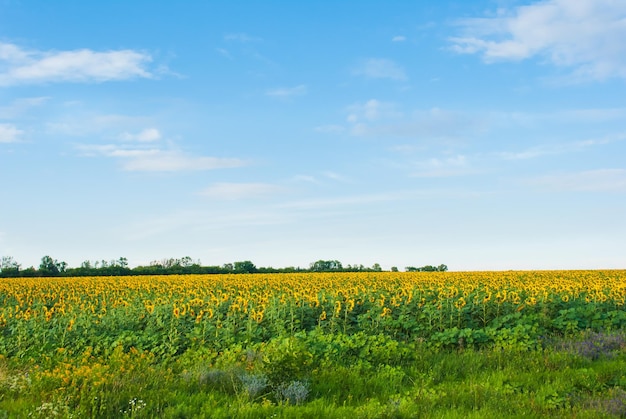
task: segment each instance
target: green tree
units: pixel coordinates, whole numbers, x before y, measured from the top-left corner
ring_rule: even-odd
[[[235,273],[253,273],[257,271],[257,269],[255,265],[250,261],[240,261],[238,262],[234,262],[233,269]]]
[[[0,260],[0,275],[5,277],[10,276],[18,276],[20,268],[21,265],[14,260],[13,257],[7,256],[3,256]]]
[[[344,269],[340,261],[336,260],[319,260],[310,264],[310,270],[314,272],[325,272],[340,271]]]
[[[39,268],[39,273],[43,276],[56,276],[66,271],[67,266],[67,262],[60,262],[47,255],[41,259],[41,262]]]
[[[416,271],[421,272],[444,272],[448,270],[448,267],[444,264],[442,264],[438,266],[427,265],[420,267],[407,266],[405,269],[408,272],[412,272]]]

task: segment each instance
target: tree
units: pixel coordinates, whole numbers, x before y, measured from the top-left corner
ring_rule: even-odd
[[[442,264],[436,267],[431,265],[427,265],[420,267],[407,266],[405,269],[408,272],[444,272],[448,270],[448,267],[444,264]]]
[[[234,262],[233,269],[235,273],[253,273],[257,271],[257,269],[255,265],[250,261],[241,261],[239,262]]]
[[[3,256],[0,260],[0,275],[5,277],[8,276],[16,276],[19,272],[21,265],[14,260],[13,257],[7,256]]]
[[[191,257],[187,256],[184,256],[180,261],[180,265],[185,268],[188,268],[194,265],[195,264]],[[196,264],[199,265],[199,263]]]
[[[43,276],[56,276],[64,272],[67,266],[67,262],[60,262],[46,255],[41,260],[39,268],[39,273]]]
[[[316,272],[323,272],[340,271],[344,269],[340,261],[336,260],[319,260],[310,264],[310,270]]]

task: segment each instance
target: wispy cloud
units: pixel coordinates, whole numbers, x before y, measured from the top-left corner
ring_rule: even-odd
[[[382,59],[372,58],[363,62],[353,70],[353,74],[367,78],[374,79],[387,79],[399,81],[403,81],[408,79],[404,68],[397,64],[393,61],[388,59]]]
[[[140,132],[147,126],[151,126],[154,122],[153,118],[142,116],[132,116],[120,114],[95,114],[73,109],[72,111],[56,120],[46,124],[47,129],[52,133],[75,137],[100,135],[109,138],[120,139],[127,133]]]
[[[96,145],[81,144],[76,147],[83,156],[91,157],[100,156],[118,159],[123,170],[129,171],[162,172],[198,171],[241,167],[246,165],[245,161],[235,158],[225,158],[196,156],[177,150],[164,149],[156,147],[152,148],[144,148],[128,147],[116,144]]]
[[[486,62],[492,62],[500,60],[522,60],[538,56],[546,59],[554,65],[573,69],[572,79],[576,81],[589,80],[602,80],[613,77],[626,78],[626,45],[623,41],[626,37],[626,3],[621,1],[608,0],[547,0],[524,6],[519,6],[511,10],[500,10],[496,17],[465,19],[457,22],[464,32],[462,36],[450,38],[454,52],[466,54],[481,54]]]
[[[31,98],[22,98],[14,100],[10,105],[0,107],[0,119],[13,119],[18,117],[25,113],[32,108],[40,106],[50,98],[46,97],[33,97]]]
[[[383,102],[373,99],[364,103],[351,105],[348,109],[347,123],[351,124],[350,133],[356,136],[408,137],[417,139],[450,138],[457,136],[462,133],[475,132],[481,128],[481,118],[470,114],[437,108],[427,110],[404,111],[397,105],[390,102]]]
[[[11,143],[20,141],[20,138],[25,131],[18,129],[15,125],[11,124],[0,124],[0,143]]]
[[[230,52],[226,49],[222,48],[216,48],[216,51],[221,55],[224,57],[232,60],[233,58],[233,57]]]
[[[394,191],[375,194],[354,195],[337,197],[306,199],[281,203],[276,205],[276,208],[282,208],[308,211],[329,208],[370,204],[390,202],[410,199],[410,198],[422,193],[422,192],[407,193],[407,191]]]
[[[271,89],[266,91],[266,95],[269,96],[284,99],[292,97],[297,96],[305,95],[308,91],[307,85],[297,85],[299,86],[284,88],[279,88]]]
[[[202,195],[221,200],[237,200],[255,198],[277,193],[284,190],[283,188],[277,185],[266,183],[234,183],[224,182],[222,183],[215,183],[200,193]]]
[[[323,171],[315,175],[306,175],[300,174],[293,177],[292,180],[296,182],[304,182],[314,184],[319,184],[323,183],[323,180],[329,180],[334,182],[348,183],[352,181],[344,175],[332,171],[326,170],[328,171]]]
[[[397,35],[399,36],[395,36],[391,39],[392,41],[393,42],[402,42],[406,41],[406,37],[401,35]]]
[[[618,135],[611,135],[606,137],[583,140],[566,143],[537,145],[520,151],[508,152],[502,152],[494,153],[498,156],[506,160],[522,160],[535,158],[552,155],[557,155],[575,152],[581,152],[591,147],[607,144],[626,139],[626,134],[622,134]]]
[[[223,36],[224,41],[233,41],[245,43],[256,42],[261,42],[263,38],[252,36],[251,36],[246,33],[238,32],[240,33],[228,33]]]
[[[409,176],[416,177],[423,177],[428,178],[461,176],[478,173],[480,172],[471,166],[466,155],[456,155],[444,158],[433,158],[426,160],[412,163],[413,169]]]
[[[626,169],[599,169],[579,172],[554,174],[528,179],[524,183],[551,191],[576,192],[600,192],[604,191],[621,192],[626,192]]]
[[[23,49],[16,45],[0,42],[0,63],[2,64],[0,74],[0,86],[62,82],[101,82],[132,79],[137,78],[151,78],[154,76],[147,67],[153,58],[147,53],[131,50],[117,50],[101,52],[85,49],[65,51],[43,51]]]
[[[347,121],[351,123],[357,123],[365,121],[373,121],[381,119],[399,118],[404,115],[400,110],[399,112],[397,105],[391,102],[385,102],[375,99],[371,99],[365,102],[352,104],[347,108],[348,112]]]
[[[163,138],[159,130],[155,128],[147,128],[135,134],[125,132],[119,136],[124,141],[151,142],[157,141]]]

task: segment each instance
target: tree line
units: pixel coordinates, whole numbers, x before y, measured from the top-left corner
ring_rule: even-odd
[[[32,266],[25,269],[12,257],[6,256],[0,258],[0,277],[45,277],[64,276],[68,277],[85,276],[112,276],[145,275],[200,274],[222,274],[316,272],[383,272],[380,264],[376,263],[370,267],[362,265],[343,265],[339,260],[320,260],[310,263],[309,268],[293,267],[276,268],[270,267],[258,267],[252,262],[248,260],[212,266],[204,266],[198,261],[186,256],[182,258],[169,258],[153,261],[146,265],[141,265],[133,268],[129,267],[127,258],[123,257],[113,260],[85,261],[78,267],[69,267],[66,262],[57,260],[47,255],[42,257],[40,265],[36,268]],[[421,267],[406,266],[405,271],[438,272],[448,271],[448,267],[444,264],[437,266],[428,265]],[[398,267],[392,267],[391,271],[398,272]]]

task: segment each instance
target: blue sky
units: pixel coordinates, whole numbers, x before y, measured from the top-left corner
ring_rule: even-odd
[[[445,263],[453,270],[626,268],[626,2],[609,0],[483,1],[263,1],[101,2],[0,0],[0,174],[3,184],[0,224],[0,256],[11,256],[24,266],[37,265],[44,254],[78,267],[82,261],[127,257],[132,267],[164,258],[189,256],[208,266],[249,259],[259,266],[306,266],[318,259],[337,259],[346,264],[381,264],[383,268]]]

